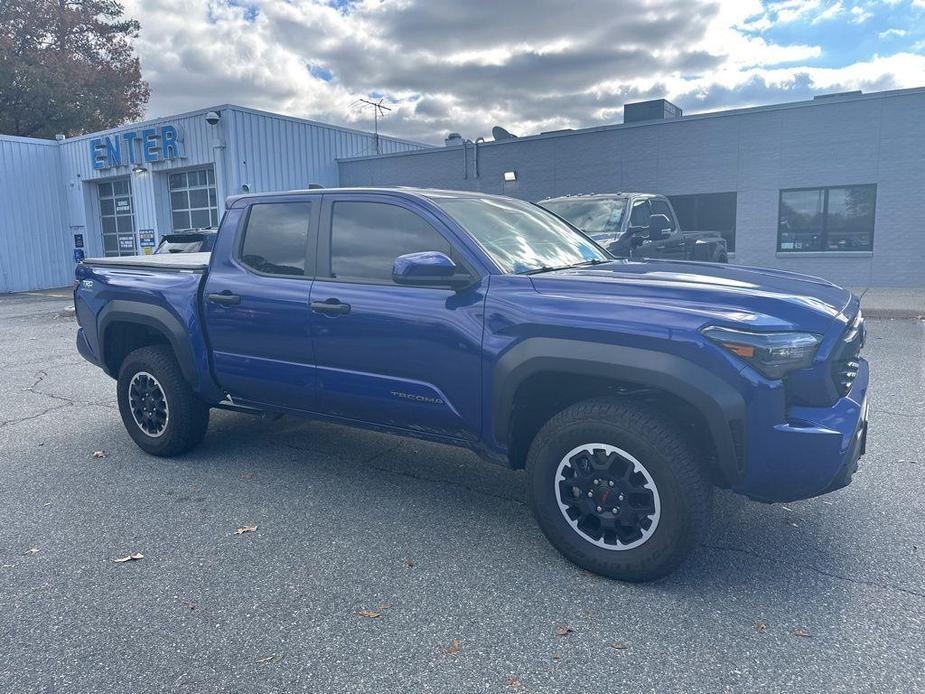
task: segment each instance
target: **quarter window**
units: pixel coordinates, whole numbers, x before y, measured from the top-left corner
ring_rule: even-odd
[[[778,249],[782,252],[835,251],[872,251],[876,189],[875,184],[780,191]]]
[[[171,222],[173,231],[183,231],[193,229],[217,227],[218,221],[217,200],[213,168],[170,174],[168,179],[171,211]]]
[[[452,250],[449,243],[424,219],[407,209],[392,204],[369,202],[345,202],[334,202],[332,214],[331,245],[331,276],[338,279],[371,282],[392,282],[392,270],[395,259],[400,255],[424,251],[439,251],[451,256]]]
[[[239,257],[242,263],[260,273],[298,277],[306,276],[306,259],[311,203],[259,203],[251,206]]]

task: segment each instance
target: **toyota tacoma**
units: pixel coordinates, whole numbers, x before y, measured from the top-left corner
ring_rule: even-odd
[[[140,448],[156,456],[182,455],[204,439],[211,409],[299,415],[466,447],[495,462],[526,469],[528,500],[543,533],[564,556],[587,570],[624,580],[643,581],[666,575],[682,561],[708,528],[712,492],[718,486],[767,503],[817,496],[848,484],[866,445],[868,365],[859,355],[865,331],[857,297],[825,280],[782,271],[701,262],[619,259],[555,215],[531,203],[487,194],[415,189],[329,189],[231,197],[212,252],[89,259],[76,266],[77,350],[117,381],[116,394],[124,426]]]

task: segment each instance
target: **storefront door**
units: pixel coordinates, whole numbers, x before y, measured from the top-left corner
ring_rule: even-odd
[[[99,209],[104,251],[106,256],[129,256],[138,254],[138,245],[135,224],[130,179],[128,177],[108,182],[98,184]]]

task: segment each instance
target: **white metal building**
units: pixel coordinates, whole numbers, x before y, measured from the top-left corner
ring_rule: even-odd
[[[341,127],[229,105],[223,105],[58,141],[0,136],[0,293],[68,285],[72,281],[75,256],[128,255],[149,252],[165,232],[217,226],[227,194],[305,188],[314,183],[332,187],[338,183],[337,159],[420,149],[423,145]]]

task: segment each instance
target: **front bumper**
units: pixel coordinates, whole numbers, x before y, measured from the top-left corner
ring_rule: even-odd
[[[865,359],[859,359],[858,374],[847,394],[829,408],[794,406],[787,409],[785,422],[763,427],[750,425],[746,449],[747,461],[743,477],[733,489],[759,501],[791,501],[820,495],[846,486],[857,469],[860,457],[865,453],[868,424],[868,402],[869,368]]]

